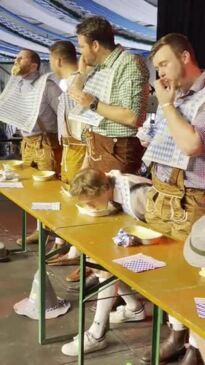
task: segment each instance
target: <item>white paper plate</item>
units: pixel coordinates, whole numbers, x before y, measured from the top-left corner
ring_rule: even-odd
[[[80,214],[82,214],[92,216],[107,216],[113,214],[118,211],[118,209],[110,203],[108,203],[108,207],[107,209],[97,210],[90,207],[85,204],[81,203],[77,203],[76,206],[77,207]]]
[[[23,161],[21,160],[10,160],[6,161],[4,164],[3,162],[3,166],[4,170],[13,170],[15,169],[23,166]]]
[[[34,175],[32,175],[33,180],[36,181],[41,182],[51,180],[55,174],[55,171],[40,171],[38,172]]]

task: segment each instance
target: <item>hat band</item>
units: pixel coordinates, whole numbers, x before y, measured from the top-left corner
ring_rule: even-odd
[[[203,250],[198,249],[195,247],[193,245],[191,241],[191,237],[190,240],[190,246],[193,252],[194,252],[202,256],[205,256],[205,251]]]

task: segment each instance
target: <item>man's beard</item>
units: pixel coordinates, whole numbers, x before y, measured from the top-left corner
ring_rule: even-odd
[[[15,76],[19,75],[19,74],[21,70],[20,66],[18,65],[16,65],[14,64],[11,70],[11,75]]]
[[[26,75],[30,72],[30,68],[26,66],[21,67],[20,65],[16,64],[15,63],[11,70],[11,74],[14,76],[22,76]]]
[[[183,84],[183,81],[186,77],[186,70],[183,64],[181,62],[181,68],[179,76],[177,79],[175,84],[176,90],[180,89],[182,84]]]

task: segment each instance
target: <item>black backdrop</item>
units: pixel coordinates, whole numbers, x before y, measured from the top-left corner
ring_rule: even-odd
[[[173,32],[177,32],[185,34],[189,38],[196,53],[197,59],[201,68],[205,68],[205,0],[158,0],[158,16],[157,35],[157,39],[168,33]]]

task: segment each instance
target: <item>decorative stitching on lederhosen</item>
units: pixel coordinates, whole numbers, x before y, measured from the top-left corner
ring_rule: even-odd
[[[184,174],[183,170],[177,168],[173,168],[172,171],[171,176],[168,183],[160,181],[157,177],[155,171],[155,164],[152,168],[152,179],[153,185],[147,195],[146,213],[148,220],[160,218],[164,221],[170,220],[176,223],[185,223],[188,217],[187,212],[183,208],[181,204],[182,200],[185,195],[184,178]]]
[[[96,162],[102,160],[102,155],[96,156],[95,149],[93,141],[94,141],[94,135],[92,131],[88,129],[85,132],[86,141],[87,147],[88,158],[89,158]]]

